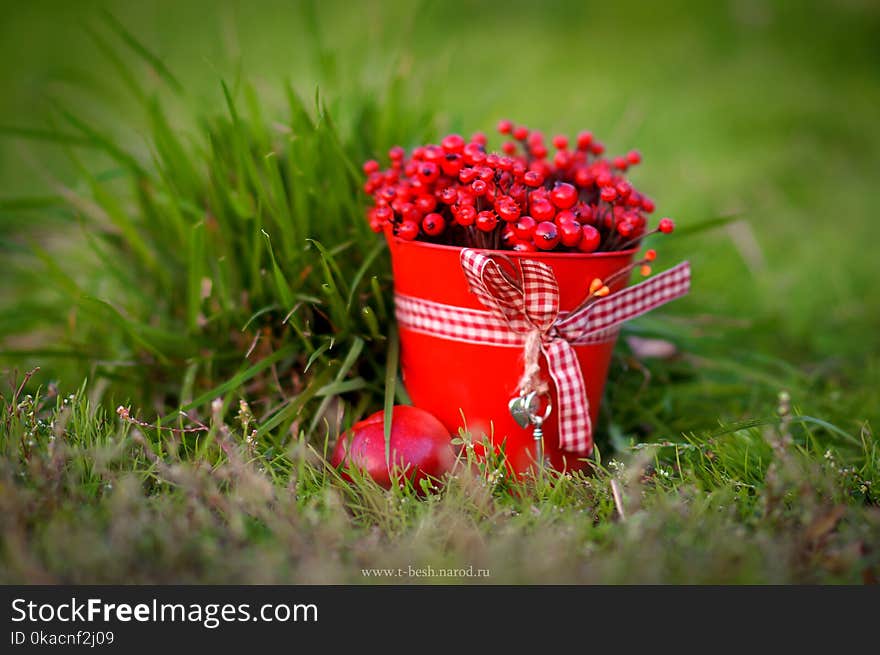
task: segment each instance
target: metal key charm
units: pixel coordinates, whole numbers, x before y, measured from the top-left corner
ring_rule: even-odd
[[[545,410],[540,414],[540,402],[537,392],[531,392],[511,399],[509,403],[509,409],[512,416],[521,428],[533,427],[533,437],[535,444],[535,460],[540,466],[544,466],[543,443],[543,424],[549,416],[552,410],[552,406],[548,400]]]

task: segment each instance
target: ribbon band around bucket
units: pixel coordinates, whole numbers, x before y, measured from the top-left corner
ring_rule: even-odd
[[[690,287],[690,265],[684,262],[643,282],[597,299],[571,312],[561,312],[559,308],[559,287],[551,267],[536,260],[502,258],[511,265],[506,267],[489,255],[473,249],[462,249],[460,256],[461,267],[470,289],[487,311],[444,304],[400,294],[395,294],[396,316],[401,327],[443,339],[490,346],[523,348],[526,377],[521,381],[521,391],[529,391],[529,370],[536,370],[537,356],[543,356],[557,392],[558,432],[561,449],[575,453],[588,453],[592,447],[592,429],[583,375],[573,347],[613,340],[621,324],[686,294]]]

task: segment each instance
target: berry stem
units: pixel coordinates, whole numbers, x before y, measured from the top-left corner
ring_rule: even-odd
[[[639,236],[635,237],[624,243],[617,248],[619,250],[625,250],[639,243],[644,239],[650,236],[659,232],[659,228],[654,228],[654,229],[644,233]]]

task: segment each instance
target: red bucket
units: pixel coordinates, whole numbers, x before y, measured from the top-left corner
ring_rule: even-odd
[[[504,442],[509,465],[515,472],[524,472],[534,464],[534,445],[531,429],[521,429],[508,412],[508,403],[517,393],[517,384],[523,372],[523,354],[520,349],[467,343],[437,337],[400,327],[401,366],[404,385],[414,405],[433,414],[454,434],[464,424],[476,440],[486,434],[497,448]],[[395,288],[397,293],[438,303],[480,310],[486,309],[470,291],[460,264],[460,248],[389,237]],[[559,286],[561,311],[570,311],[576,308],[588,294],[591,281],[595,278],[605,279],[630,264],[635,250],[610,253],[521,253],[510,251],[483,251],[487,254],[502,254],[511,258],[527,258],[540,261],[552,267]],[[573,346],[580,364],[590,406],[591,421],[595,424],[616,337],[601,343]],[[544,454],[556,469],[580,469],[586,464],[582,456],[559,450],[555,411],[544,425]],[[628,281],[622,278],[610,287],[612,292],[624,287]],[[552,391],[551,403],[556,407],[556,393]],[[542,361],[543,374],[548,378],[546,363]]]

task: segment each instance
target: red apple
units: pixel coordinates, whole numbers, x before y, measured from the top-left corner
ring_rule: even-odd
[[[450,469],[455,458],[449,432],[434,416],[423,410],[410,406],[395,406],[393,410],[390,440],[390,455],[391,467],[409,478],[415,474],[414,485],[420,490],[419,482],[427,476],[439,477]],[[355,424],[339,438],[330,462],[334,467],[349,466],[361,469],[383,487],[391,487],[391,474],[385,458],[384,412],[380,411]]]

